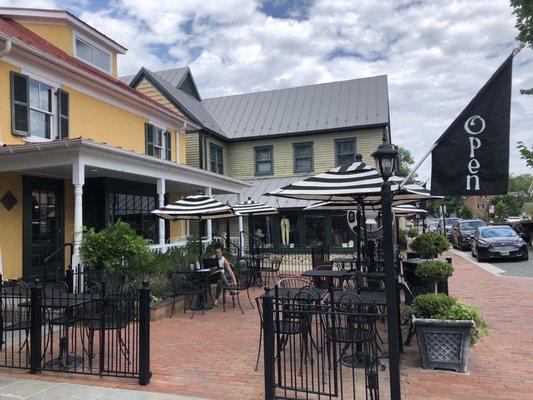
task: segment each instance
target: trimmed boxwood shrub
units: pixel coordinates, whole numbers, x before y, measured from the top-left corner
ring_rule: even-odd
[[[449,320],[473,320],[476,326],[472,329],[470,345],[473,346],[483,337],[488,335],[489,331],[488,326],[481,315],[477,311],[476,307],[469,305],[453,297],[442,294],[433,293],[416,296],[407,310],[417,318]]]
[[[451,247],[450,243],[446,238],[435,232],[427,232],[414,239],[411,248],[420,255],[421,258],[428,258],[432,259],[436,257],[440,254],[447,250]]]
[[[453,272],[453,265],[449,263],[441,261],[427,261],[418,265],[415,271],[415,275],[421,279],[431,282],[434,286],[434,292],[437,293],[437,286],[438,282],[446,279],[452,276]]]

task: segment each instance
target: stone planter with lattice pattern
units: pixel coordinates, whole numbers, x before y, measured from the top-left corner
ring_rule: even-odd
[[[470,333],[475,324],[473,320],[452,320],[420,319],[413,317],[413,325],[416,331],[419,348],[422,361],[422,365],[424,369],[447,369],[465,373],[467,371],[468,351],[470,344]]]

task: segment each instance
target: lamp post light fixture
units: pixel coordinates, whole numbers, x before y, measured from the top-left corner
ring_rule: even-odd
[[[383,133],[383,141],[372,155],[376,162],[376,166],[380,171],[383,182],[381,188],[381,197],[383,237],[383,253],[385,269],[385,283],[387,310],[388,356],[389,364],[390,390],[390,396],[391,400],[401,400],[399,355],[400,351],[399,334],[399,309],[397,289],[397,283],[393,243],[392,220],[392,199],[391,184],[388,180],[393,174],[397,163],[398,151],[395,145],[388,143],[386,132]]]

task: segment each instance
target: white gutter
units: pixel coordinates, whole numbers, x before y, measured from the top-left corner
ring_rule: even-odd
[[[96,76],[88,72],[73,66],[57,58],[42,52],[39,50],[17,39],[14,39],[0,32],[0,39],[11,42],[12,40],[14,45],[34,55],[60,67],[101,85],[105,87],[115,94],[119,94],[138,104],[140,103],[152,111],[171,119],[180,121],[183,124],[181,130],[186,124],[195,129],[200,129],[200,127],[193,123],[177,115],[173,112],[169,110],[165,110],[163,106],[159,107],[151,102],[140,97],[109,82],[100,79]]]
[[[118,155],[159,165],[165,167],[170,170],[178,170],[192,174],[197,174],[244,187],[252,187],[251,183],[246,182],[209,171],[187,165],[159,159],[155,157],[126,150],[117,148],[89,140],[80,138],[78,139],[71,139],[63,141],[55,141],[0,147],[0,156],[4,155],[27,154],[49,150],[82,148],[83,147],[107,152]]]
[[[4,44],[4,48],[0,51],[0,59],[4,57],[6,55],[10,53],[12,48],[12,44],[11,40],[8,39]]]

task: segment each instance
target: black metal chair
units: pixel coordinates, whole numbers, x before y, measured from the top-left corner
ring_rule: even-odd
[[[253,309],[254,307],[250,296],[249,289],[253,284],[254,278],[254,274],[252,270],[245,270],[237,273],[236,277],[237,283],[235,284],[230,284],[223,288],[223,310],[225,313],[226,307],[226,295],[228,291],[232,297],[233,308],[235,308],[235,298],[237,298],[237,302],[240,309],[244,315],[244,311],[241,305],[240,298],[240,292],[246,291],[249,301]]]
[[[186,271],[174,271],[170,273],[168,278],[171,290],[171,294],[174,301],[171,315],[174,315],[175,311],[175,300],[182,295],[184,298],[183,312],[185,315],[188,308],[189,310],[195,297],[197,298],[204,293],[204,289],[202,286],[194,276]],[[193,310],[192,319],[197,310]]]
[[[0,351],[3,350],[3,347],[6,342],[6,333],[11,331],[11,345],[18,339],[19,345],[18,353],[20,354],[25,347],[28,360],[29,358],[29,351],[28,340],[30,329],[30,307],[21,307],[21,304],[30,300],[30,289],[24,281],[19,280],[8,282],[0,282],[1,287],[0,310]],[[15,332],[19,332],[17,338]],[[19,344],[22,340],[22,345]]]

